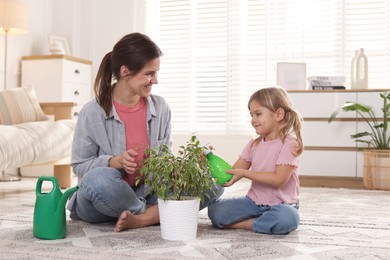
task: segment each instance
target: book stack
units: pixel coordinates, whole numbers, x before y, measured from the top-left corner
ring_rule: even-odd
[[[341,89],[345,89],[344,83],[345,81],[345,77],[341,76],[312,76],[307,78],[308,81],[310,85],[310,89],[317,90],[328,90]]]

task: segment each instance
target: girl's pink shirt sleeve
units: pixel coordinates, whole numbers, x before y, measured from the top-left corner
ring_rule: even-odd
[[[276,170],[276,166],[281,165],[288,165],[293,166],[293,173],[287,184],[282,187],[276,188],[261,184],[253,181],[247,195],[250,198],[258,205],[276,205],[282,203],[294,203],[298,202],[299,188],[299,157],[294,157],[293,150],[296,144],[296,140],[292,136],[288,136],[283,143],[281,140],[275,140],[267,142],[263,141],[254,144],[254,139],[250,140],[244,148],[240,156],[243,159],[251,163],[251,170],[259,173],[264,172],[273,172]]]

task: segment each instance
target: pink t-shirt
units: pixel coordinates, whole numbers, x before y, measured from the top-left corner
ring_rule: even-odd
[[[138,156],[134,157],[135,161],[139,167],[134,174],[126,174],[123,179],[131,186],[135,186],[136,177],[139,176],[139,170],[141,166],[141,162],[145,156],[144,152],[145,148],[149,146],[149,141],[147,132],[147,128],[146,117],[147,111],[146,102],[143,97],[135,107],[131,108],[122,105],[114,101],[114,105],[119,117],[125,126],[126,138],[126,149],[133,149],[138,152]]]
[[[298,202],[299,188],[298,167],[299,161],[299,157],[295,157],[292,152],[293,149],[296,144],[296,140],[291,136],[287,136],[284,142],[278,139],[270,141],[266,141],[262,140],[255,144],[252,143],[256,140],[252,138],[244,148],[240,156],[243,159],[251,163],[251,170],[258,172],[274,172],[277,165],[290,165],[294,167],[293,173],[290,179],[284,186],[277,188],[262,184],[252,181],[251,186],[247,194],[247,196],[253,200],[257,205],[270,205],[268,206],[277,205],[283,203],[294,203]]]

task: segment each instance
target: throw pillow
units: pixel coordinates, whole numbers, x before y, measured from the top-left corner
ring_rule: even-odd
[[[11,125],[30,122],[35,121],[42,121],[48,119],[42,110],[37,100],[34,88],[31,86],[26,87],[14,88],[0,91],[0,125]]]

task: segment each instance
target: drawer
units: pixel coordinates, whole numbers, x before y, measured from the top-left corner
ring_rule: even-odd
[[[356,101],[356,93],[335,93],[323,92],[325,93],[317,92],[312,93],[311,92],[307,92],[303,93],[289,93],[293,104],[293,108],[299,112],[303,117],[329,118],[333,112],[340,108],[346,101]],[[339,117],[343,117],[352,118],[356,117],[356,113],[340,111]]]
[[[300,158],[300,175],[305,176],[326,176],[349,177],[357,177],[357,169],[356,160],[357,152],[349,151],[311,151],[307,150],[303,152]]]
[[[72,109],[72,119],[77,119],[81,109],[82,109],[84,104],[80,104],[82,105],[78,105]]]
[[[64,65],[64,80],[67,82],[75,83],[90,84],[91,82],[91,66],[87,64],[80,63],[71,61],[66,61]]]
[[[355,133],[356,129],[356,122],[335,122],[329,123],[322,121],[307,121],[303,123],[302,136],[305,146],[312,146],[335,147],[348,147],[355,148],[357,144],[350,136],[350,135]]]
[[[88,86],[87,85],[77,84],[68,84],[63,90],[63,95],[64,101],[73,102],[77,103],[78,104],[84,104],[90,100],[90,91]]]
[[[381,95],[379,94],[383,92],[361,92],[362,93],[358,93],[357,102],[371,107],[373,109],[375,116],[379,118],[383,118],[383,110],[382,112],[383,104],[383,99],[379,96]]]

